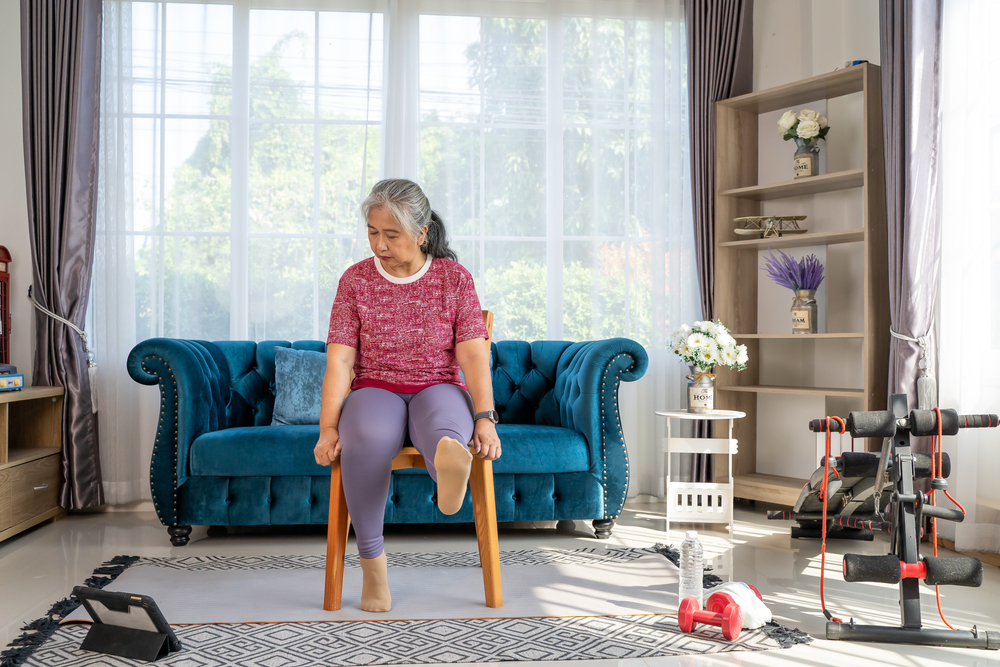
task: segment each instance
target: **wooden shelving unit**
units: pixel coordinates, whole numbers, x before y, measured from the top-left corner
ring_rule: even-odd
[[[835,191],[864,186],[864,170],[850,170],[832,174],[818,175],[813,177],[775,183],[761,186],[757,185],[726,190],[719,193],[722,197],[734,197],[758,201],[795,197]]]
[[[61,470],[63,387],[30,387],[19,391],[0,393],[0,542],[44,521],[61,517],[65,511],[58,505]]]
[[[863,397],[864,391],[860,389],[824,387],[811,387],[776,385],[731,385],[725,388],[725,391],[736,392],[786,394],[855,397]]]
[[[844,243],[864,242],[864,228],[820,233],[810,233],[788,236],[721,242],[719,246],[729,248],[751,248],[758,249],[804,247],[824,244],[829,245]]]
[[[848,397],[860,400],[865,410],[885,409],[889,328],[884,173],[882,138],[880,72],[876,65],[862,64],[802,81],[722,101],[716,103],[715,316],[734,331],[734,337],[747,346],[750,357],[748,369],[740,373],[718,368],[716,408],[746,412],[747,417],[736,422],[733,435],[739,441],[739,452],[734,461],[735,496],[787,505],[793,504],[806,480],[757,472],[758,394],[783,394]],[[863,299],[864,331],[837,332],[803,335],[758,333],[758,252],[773,249],[856,243],[857,251],[864,254]],[[800,107],[807,102],[862,93],[863,167],[813,177],[762,185],[758,181],[758,116],[763,113]],[[862,365],[863,388],[779,386],[760,383],[760,341],[786,339],[822,341],[853,338],[861,341],[863,359],[844,359]],[[862,188],[863,214],[862,227],[764,239],[746,239],[735,234],[733,218],[762,214],[761,202],[854,189]],[[788,428],[805,428],[805,424],[787,424]]]
[[[742,334],[732,333],[731,335],[737,339],[772,339],[776,340],[781,339],[799,340],[822,339],[860,339],[864,338],[864,333],[828,333],[806,334]]]

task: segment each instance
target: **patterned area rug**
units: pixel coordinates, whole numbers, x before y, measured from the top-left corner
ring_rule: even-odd
[[[298,667],[596,659],[616,659],[774,649],[781,646],[763,630],[745,631],[735,642],[726,641],[715,627],[701,626],[695,634],[682,634],[673,615],[658,613],[534,618],[492,618],[174,625],[174,629],[184,648],[156,663],[173,667]],[[79,647],[89,628],[81,624],[57,624],[72,613],[75,601],[67,600],[54,606],[48,619],[41,619],[0,658],[0,667],[122,667],[146,663],[81,651]],[[313,557],[199,557],[140,559],[124,557],[98,571],[109,576],[86,582],[106,585],[120,571],[134,564],[182,570],[193,568],[248,571],[318,567],[324,559]],[[589,565],[607,568],[664,552],[651,549],[568,550],[502,552],[502,564],[528,565],[557,562]],[[465,567],[477,564],[476,554],[392,554],[389,567]]]

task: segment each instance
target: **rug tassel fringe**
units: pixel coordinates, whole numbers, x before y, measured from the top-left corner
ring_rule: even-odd
[[[73,595],[55,602],[44,616],[29,623],[21,628],[22,634],[11,642],[5,650],[0,653],[0,667],[20,667],[30,658],[34,651],[50,638],[59,628],[60,621],[82,604]],[[141,558],[134,556],[122,555],[113,558],[94,570],[93,575],[84,582],[86,586],[93,588],[102,588],[122,574],[125,570]]]

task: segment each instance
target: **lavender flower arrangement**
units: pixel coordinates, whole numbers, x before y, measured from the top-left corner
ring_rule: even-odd
[[[793,258],[778,250],[779,257],[775,257],[770,249],[765,261],[765,268],[761,268],[777,284],[792,290],[816,290],[824,278],[824,266],[813,253],[796,262]]]

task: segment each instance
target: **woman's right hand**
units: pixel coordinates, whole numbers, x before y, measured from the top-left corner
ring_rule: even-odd
[[[318,464],[324,466],[329,466],[340,455],[341,447],[340,439],[338,429],[334,427],[321,428],[319,438],[314,450],[315,459]]]

